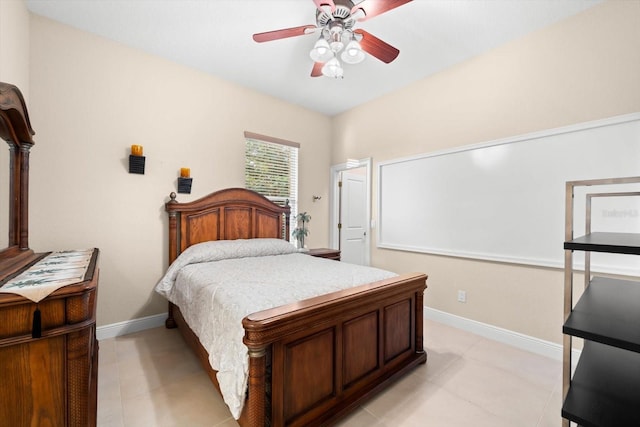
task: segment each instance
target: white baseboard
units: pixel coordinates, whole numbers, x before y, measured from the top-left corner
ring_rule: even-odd
[[[499,327],[455,315],[428,307],[424,307],[425,318],[460,329],[509,345],[544,356],[561,361],[563,352],[562,345],[526,335]],[[97,327],[96,334],[98,340],[112,338],[152,328],[163,326],[168,314],[164,313],[141,318]],[[581,351],[574,349],[572,353],[572,364],[575,365],[579,359]]]
[[[450,326],[460,329],[509,345],[544,356],[557,360],[562,361],[563,351],[562,345],[537,338],[495,326],[462,317],[424,306],[424,312],[425,318]],[[575,365],[579,359],[580,354],[580,350],[573,349],[572,354],[572,365]]]
[[[96,336],[98,340],[102,340],[132,333],[156,327],[163,326],[167,316],[166,312],[162,314],[154,315],[146,317],[125,321],[107,325],[96,327]]]

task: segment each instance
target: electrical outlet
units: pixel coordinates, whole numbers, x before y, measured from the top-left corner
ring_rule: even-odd
[[[466,301],[466,291],[462,290],[458,290],[458,294],[457,298],[458,302],[465,303]]]

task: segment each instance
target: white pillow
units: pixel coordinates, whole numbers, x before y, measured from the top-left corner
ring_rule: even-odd
[[[159,283],[156,285],[155,290],[160,293],[166,292],[172,287],[175,280],[180,269],[187,265],[196,263],[216,261],[227,259],[253,257],[278,255],[298,252],[294,245],[286,240],[271,238],[258,238],[256,239],[243,239],[231,240],[209,241],[196,244],[191,246],[181,253],[171,265]]]
[[[203,258],[206,260],[217,260],[261,256],[277,255],[296,252],[296,249],[293,244],[285,240],[272,238],[258,238],[254,239],[247,239],[227,240],[211,241],[199,243],[186,249],[179,257],[194,258]]]

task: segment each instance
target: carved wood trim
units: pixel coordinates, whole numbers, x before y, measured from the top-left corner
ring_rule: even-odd
[[[243,416],[245,416],[250,425],[258,425],[266,420],[266,404],[265,400],[266,396],[266,347],[249,348],[249,362],[248,395],[252,397],[246,401],[246,405]]]

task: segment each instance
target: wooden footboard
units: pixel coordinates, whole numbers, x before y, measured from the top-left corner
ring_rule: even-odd
[[[252,314],[243,320],[245,331],[244,343],[248,346],[250,358],[249,387],[244,409],[239,422],[242,427],[331,425],[381,389],[416,365],[426,362],[427,356],[423,348],[423,294],[427,277],[423,274],[412,274],[377,282]],[[174,309],[175,319],[186,340],[193,348],[216,386],[215,371],[209,366],[207,353],[193,333],[184,322],[178,309]]]

